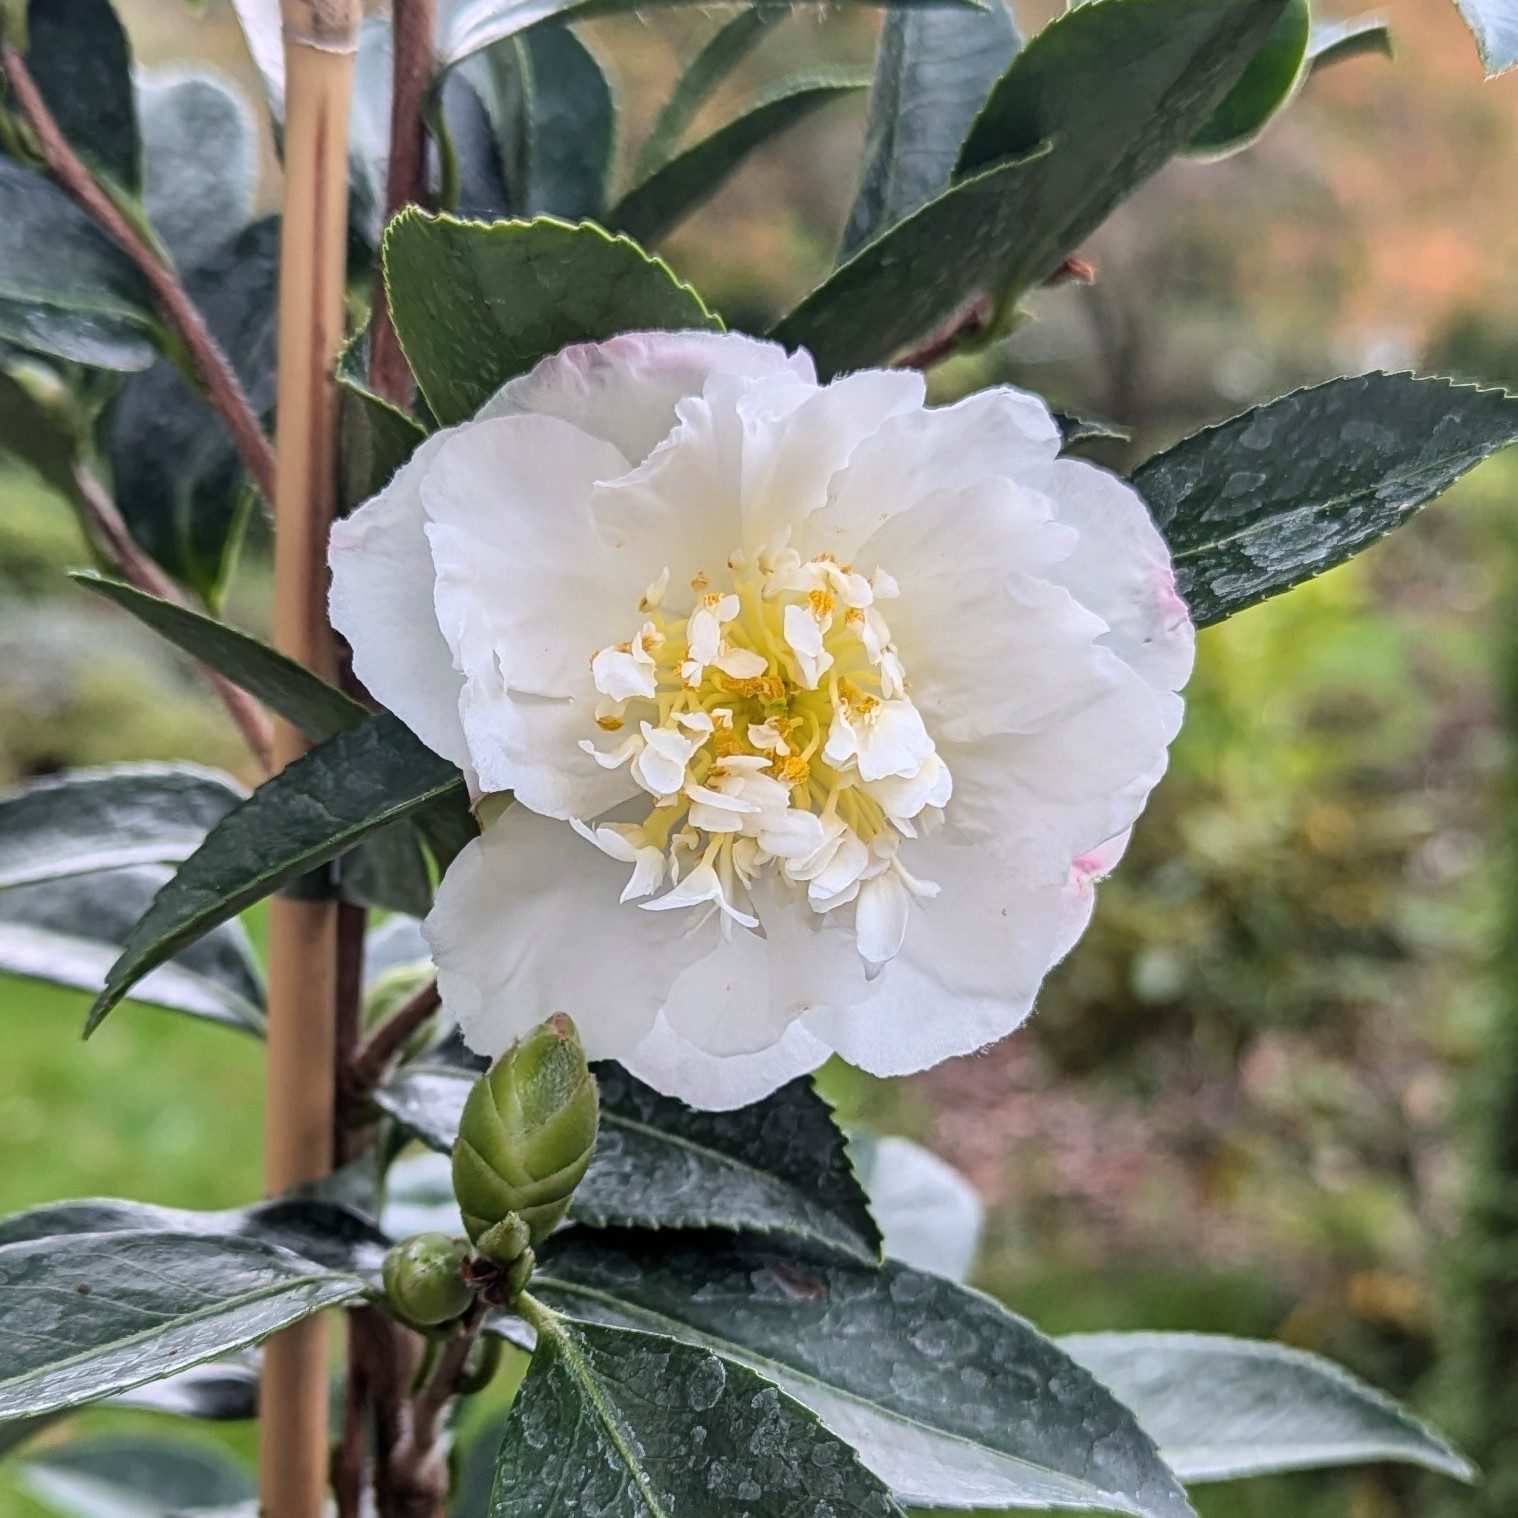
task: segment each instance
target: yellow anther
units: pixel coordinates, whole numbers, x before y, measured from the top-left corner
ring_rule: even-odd
[[[835,599],[828,591],[821,589],[813,589],[808,594],[808,603],[813,616],[819,623],[832,614],[836,604]]]
[[[847,625],[862,625],[866,619],[863,608],[851,606],[845,610],[844,620]]]
[[[807,782],[810,777],[810,764],[798,755],[791,755],[782,760],[775,768],[776,777],[784,783],[793,787]]]
[[[724,598],[719,592],[707,592],[701,595],[700,600],[702,606],[707,609],[712,609],[718,606]]]
[[[711,583],[710,578],[705,571],[698,571],[690,581],[691,588],[699,592],[704,591]]]
[[[609,732],[614,732],[623,728],[625,722],[619,717],[609,715],[596,717],[597,725],[602,729]]]
[[[754,699],[766,704],[773,704],[785,701],[787,694],[786,682],[778,676],[768,674],[739,679],[724,675],[718,676],[718,684],[727,694]]]

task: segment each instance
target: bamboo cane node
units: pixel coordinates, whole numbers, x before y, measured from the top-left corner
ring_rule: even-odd
[[[284,0],[283,17],[284,35],[288,44],[313,48],[324,51],[346,53],[356,51],[361,17],[361,8],[357,0]]]

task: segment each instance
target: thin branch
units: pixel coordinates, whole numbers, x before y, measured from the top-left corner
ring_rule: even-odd
[[[363,1041],[363,964],[367,911],[360,905],[343,901],[339,908],[338,937],[337,1017],[336,1034],[338,1090],[334,1110],[334,1158],[339,1166],[353,1159],[367,1146],[368,1136],[355,1131],[350,1122],[356,1103],[368,1092],[356,1090],[352,1081],[352,1069]]]
[[[123,213],[75,153],[54,118],[20,54],[12,46],[0,46],[0,64],[16,106],[32,130],[46,167],[71,198],[120,246],[141,273],[162,314],[182,342],[210,404],[220,414],[253,481],[268,502],[274,499],[274,453],[237,376],[173,271],[159,253]]]
[[[989,296],[978,296],[921,344],[896,361],[896,367],[923,370],[933,367],[951,354],[965,339],[981,332],[991,317],[993,307]]]
[[[489,1304],[481,1297],[476,1297],[462,1320],[458,1332],[445,1346],[429,1379],[413,1401],[412,1424],[413,1438],[429,1446],[435,1438],[437,1426],[445,1409],[455,1394],[469,1357],[490,1310]]]
[[[142,590],[178,605],[187,605],[186,598],[150,557],[144,554],[130,534],[116,504],[99,480],[81,464],[74,469],[79,504],[98,547],[122,579]],[[198,666],[215,691],[264,773],[272,769],[272,728],[264,708],[244,690],[207,665]]]
[[[353,1058],[348,1073],[348,1087],[354,1098],[366,1095],[377,1085],[394,1059],[399,1055],[411,1038],[436,1013],[441,1003],[435,979],[419,990],[378,1027]]]
[[[390,147],[387,176],[385,223],[408,205],[426,205],[428,197],[427,136],[424,112],[433,77],[437,0],[394,0],[392,11],[393,62]],[[391,320],[383,268],[376,270],[371,331],[369,382],[375,393],[402,407],[410,404],[415,384]]]

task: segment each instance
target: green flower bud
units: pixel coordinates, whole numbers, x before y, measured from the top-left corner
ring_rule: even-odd
[[[512,1266],[529,1247],[532,1236],[529,1225],[513,1211],[481,1233],[475,1240],[476,1250],[483,1257],[503,1269]]]
[[[466,1102],[453,1155],[453,1185],[469,1235],[478,1244],[491,1228],[515,1214],[528,1226],[530,1243],[540,1243],[564,1216],[594,1153],[599,1115],[599,1096],[572,1019],[558,1013],[514,1044],[474,1086]]]
[[[530,1247],[521,1254],[504,1273],[504,1287],[507,1305],[513,1304],[526,1287],[535,1268],[535,1253]]]
[[[473,1301],[473,1292],[461,1273],[470,1253],[466,1241],[437,1233],[423,1233],[403,1241],[388,1251],[382,1265],[382,1280],[388,1301],[395,1314],[414,1327],[432,1327],[459,1317]]]

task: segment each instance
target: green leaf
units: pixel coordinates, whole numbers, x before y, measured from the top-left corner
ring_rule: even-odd
[[[159,1518],[166,1513],[227,1506],[253,1498],[256,1489],[248,1471],[223,1451],[198,1442],[139,1436],[116,1436],[73,1441],[28,1459],[17,1467],[18,1484],[34,1499],[70,1518]]]
[[[1306,75],[1309,42],[1312,26],[1308,0],[1291,0],[1238,81],[1183,150],[1192,156],[1221,157],[1255,141],[1272,119],[1285,107]]]
[[[258,169],[257,146],[251,114],[241,98],[215,74],[177,69],[150,72],[139,79],[138,94],[144,153],[144,207],[153,228],[180,268],[193,268],[205,262],[247,222],[252,210]]]
[[[880,362],[948,320],[977,294],[990,290],[1006,305],[1048,274],[1128,195],[1165,163],[1196,131],[1231,87],[1277,18],[1285,0],[1094,0],[1061,14],[1023,47],[988,98],[960,151],[956,185],[855,254],[778,325],[774,335],[785,344],[808,347],[825,375]]]
[[[761,1235],[867,1262],[879,1260],[880,1236],[827,1103],[801,1078],[759,1103],[731,1112],[705,1113],[660,1095],[610,1062],[594,1066],[601,1092],[601,1131],[595,1157],[572,1202],[571,1217],[590,1226],[728,1230]],[[451,1151],[474,1071],[424,1062],[406,1068],[375,1096],[378,1103],[409,1133],[440,1152]]]
[[[884,1251],[895,1261],[958,1281],[965,1281],[974,1264],[984,1225],[984,1205],[968,1181],[936,1154],[906,1138],[855,1133],[849,1142],[856,1172],[884,1236]]]
[[[214,1239],[157,1231],[75,1235],[63,1244],[51,1237],[0,1247],[0,1335],[7,1347],[0,1371],[0,1418],[28,1416],[90,1402],[220,1357],[333,1306],[359,1298],[366,1289],[360,1277],[317,1267],[289,1252],[244,1239]]]
[[[1437,378],[1373,373],[1298,391],[1190,436],[1142,465],[1132,477],[1172,550],[1180,592],[1199,626],[1209,625],[1340,564],[1398,526],[1482,460],[1518,439],[1518,398]]]
[[[1498,75],[1518,63],[1518,0],[1456,0],[1456,4],[1476,40],[1481,59],[1489,77]]]
[[[811,1414],[752,1372],[713,1353],[662,1338],[598,1325],[568,1323],[528,1303],[539,1337],[529,1370],[506,1425],[491,1502],[493,1518],[556,1518],[573,1513],[615,1513],[620,1518],[671,1518],[674,1514],[741,1513],[747,1518],[816,1518],[820,1513],[850,1518],[902,1518],[887,1492]]]
[[[395,327],[421,389],[439,423],[446,426],[468,419],[507,381],[568,344],[602,339],[630,330],[720,329],[720,322],[670,269],[625,237],[613,237],[590,223],[574,226],[545,218],[529,222],[471,223],[408,209],[392,222],[386,233],[384,256]]]
[[[53,389],[53,376],[44,374],[40,366],[14,364],[11,370],[0,369],[0,448],[27,463],[47,486],[77,506],[81,498],[75,471],[82,455],[84,441],[79,428],[68,421],[64,409],[68,403],[60,388],[54,405],[44,399],[45,389]]]
[[[906,1504],[994,1507],[1070,1506],[1158,1518],[1192,1518],[1184,1494],[1131,1414],[1051,1340],[992,1300],[945,1280],[890,1262],[881,1270],[780,1259],[756,1245],[690,1247],[662,1238],[574,1231],[545,1246],[533,1293],[574,1317],[671,1335],[747,1364],[813,1410]]]
[[[947,188],[966,133],[989,92],[1008,65],[1020,42],[1004,0],[991,0],[983,11],[942,8],[891,10],[887,15],[877,53],[871,90],[862,179],[846,225],[839,256],[840,263]]]
[[[297,1255],[307,1263],[377,1280],[389,1240],[364,1214],[334,1201],[306,1195],[299,1188],[288,1196],[243,1208],[204,1212],[158,1206],[117,1198],[91,1198],[48,1204],[0,1220],[0,1246],[80,1235],[164,1233],[213,1240],[244,1240]],[[334,1191],[346,1177],[340,1175],[306,1191]]]
[[[317,743],[361,724],[369,714],[357,701],[259,639],[196,610],[159,598],[126,583],[88,572],[74,572],[72,580],[124,609],[173,645],[226,677]],[[0,811],[0,831],[5,827]]]
[[[521,112],[508,134],[497,128],[497,140],[504,147],[514,139],[520,146],[521,162],[515,175],[519,207],[529,216],[548,215],[571,221],[602,217],[615,142],[616,112],[609,84],[597,58],[567,26],[541,26],[528,31],[514,41],[512,50],[519,73]],[[486,58],[506,50],[493,48]]]
[[[1338,21],[1313,23],[1308,48],[1308,59],[1311,72],[1366,54],[1379,54],[1387,58],[1395,56],[1390,28],[1377,16],[1364,16]]]
[[[28,350],[106,370],[141,371],[153,362],[155,319],[149,296],[132,262],[60,189],[36,172],[0,158],[0,338]]]
[[[1336,1366],[1316,1356],[1278,1344],[1185,1333],[1081,1334],[1060,1340],[1062,1346],[1131,1408],[1179,1478],[1194,1483],[1376,1461],[1411,1463],[1467,1481],[1475,1480],[1475,1470],[1445,1441],[1388,1398]]]
[[[842,74],[799,78],[782,82],[739,115],[668,161],[628,193],[607,213],[610,225],[643,242],[654,243],[711,197],[751,153],[825,106],[863,91],[868,81],[861,76]]]
[[[251,498],[242,462],[221,418],[166,358],[126,384],[111,413],[109,447],[117,503],[135,540],[174,578],[214,605],[242,540]],[[256,414],[271,410],[274,396],[275,306],[280,228],[272,217],[250,225],[184,278],[186,287],[239,376]]]
[[[0,888],[137,864],[178,863],[194,852],[210,829],[248,794],[226,774],[186,764],[134,764],[73,771],[27,784],[0,796]]]
[[[169,869],[143,866],[74,876],[0,891],[0,972],[96,994],[132,928],[172,873]],[[265,1023],[263,978],[247,934],[239,923],[226,922],[148,974],[132,991],[133,1000],[262,1035]]]
[[[109,0],[29,0],[26,62],[38,89],[67,140],[91,168],[131,194],[140,187],[141,159],[132,79],[132,59],[126,34]]]
[[[424,746],[394,716],[378,715],[318,746],[261,785],[249,799],[222,820],[159,895],[133,931],[91,1011],[86,1030],[91,1032],[141,977],[188,944],[257,901],[346,852],[370,834],[464,787],[457,770]]]
[[[790,5],[756,4],[723,23],[709,38],[680,76],[637,156],[633,175],[641,182],[669,159],[694,119],[724,80],[745,60],[776,25],[792,13]]]
[[[344,509],[350,510],[381,491],[408,460],[427,433],[421,423],[353,379],[339,375],[340,423],[340,468]]]
[[[110,579],[87,573],[74,573],[75,581],[117,603],[166,639],[240,686],[317,743],[360,725],[369,715],[367,709],[305,668],[258,639],[203,614]],[[462,790],[426,807],[411,824],[367,838],[344,864],[342,884],[348,899],[422,916],[430,905],[430,876],[411,836],[412,827],[423,837],[442,870],[478,830]]]

